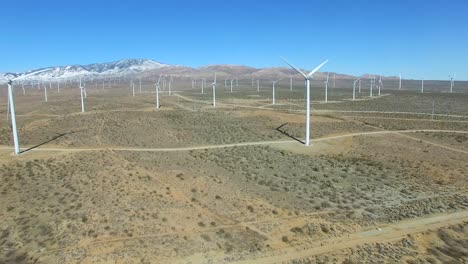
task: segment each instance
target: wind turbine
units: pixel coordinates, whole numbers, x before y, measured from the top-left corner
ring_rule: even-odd
[[[307,100],[306,105],[306,132],[305,145],[308,146],[310,145],[310,81],[313,77],[313,76],[322,66],[328,62],[328,60],[325,61],[314,69],[308,74],[307,75],[305,74],[297,68],[288,62],[285,58],[281,57],[288,65],[304,77],[305,81],[306,96]]]
[[[399,77],[399,90],[401,90],[402,86],[402,76],[400,72]]]
[[[47,70],[49,69],[43,69],[45,70],[35,72],[11,79],[8,79],[8,98],[9,110],[11,114],[11,122],[13,135],[14,147],[14,151],[15,155],[19,155],[20,153],[19,140],[16,121],[16,117],[14,101],[13,88],[13,81],[21,79],[33,74],[37,74]]]
[[[84,97],[86,96],[86,92],[85,87],[86,86],[82,85],[81,77],[80,79],[79,88],[80,88],[81,100],[81,110],[82,108],[81,112],[85,113],[84,101]]]
[[[361,81],[359,78],[358,87],[358,92],[361,93]]]
[[[233,91],[233,83],[234,79],[231,79],[230,90],[231,94]]]
[[[201,94],[204,94],[204,79],[201,79]]]
[[[46,85],[43,85],[44,89],[44,93],[45,101],[46,103],[48,101],[47,90],[47,89]]]
[[[159,97],[160,83],[162,77],[161,74],[158,80],[158,81],[155,86],[156,86],[156,92],[155,90],[156,98],[156,108],[159,109],[160,107]],[[192,82],[193,84],[193,79]]]
[[[379,81],[378,92],[378,96],[381,96],[381,92],[382,80],[382,75],[380,75]]]
[[[450,93],[453,93],[453,89],[455,80],[455,72],[451,78],[450,85]]]
[[[213,107],[216,107],[216,73],[215,71],[214,78],[214,82],[210,85],[212,85],[213,103]]]
[[[421,87],[421,93],[424,93],[424,78],[422,78]]]
[[[325,86],[325,102],[328,102],[328,90],[329,76],[329,72],[328,72],[326,81],[324,82]]]
[[[370,84],[370,95],[368,96],[372,97],[373,95],[373,86],[375,79],[374,81],[374,77],[371,77]]]
[[[259,86],[259,81],[257,78],[257,92],[259,92],[260,84]]]
[[[355,100],[356,90],[355,92],[356,88],[356,83],[361,79],[358,79],[354,81],[353,86],[353,100]]]
[[[275,84],[279,81],[285,78],[282,78],[275,81],[272,81],[272,104],[275,105]]]

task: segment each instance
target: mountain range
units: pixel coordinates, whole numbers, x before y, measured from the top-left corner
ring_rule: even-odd
[[[181,76],[191,78],[211,78],[215,71],[220,78],[244,78],[267,79],[274,80],[282,78],[289,78],[290,76],[300,78],[295,71],[286,67],[254,68],[249,66],[224,64],[220,65],[212,65],[195,68],[186,66],[165,64],[149,59],[125,59],[117,61],[105,63],[97,63],[86,65],[79,65],[57,66],[37,69],[21,73],[6,73],[0,75],[0,83],[5,83],[10,79],[19,78],[23,82],[35,82],[64,81],[68,79],[76,79],[80,78],[93,79],[115,78],[119,77],[130,78],[138,78],[153,77],[160,74],[165,75]],[[336,78],[343,79],[352,79],[356,78],[355,76],[336,73]],[[314,77],[318,79],[325,79],[327,73],[323,72],[318,72]],[[394,79],[398,77],[385,77]]]

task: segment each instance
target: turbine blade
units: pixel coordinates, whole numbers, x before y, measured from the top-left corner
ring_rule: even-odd
[[[325,61],[310,72],[306,77],[307,78],[309,78],[313,76],[313,74],[317,72],[322,66],[328,62],[328,60]]]
[[[288,65],[300,74],[305,78],[307,78],[307,76],[301,71],[293,65],[289,63],[286,59],[280,56],[280,58],[284,60]]]

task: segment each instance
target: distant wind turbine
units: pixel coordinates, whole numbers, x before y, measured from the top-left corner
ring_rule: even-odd
[[[451,76],[450,87],[450,93],[453,93],[453,91],[455,79],[456,74],[454,73],[452,77]]]
[[[400,72],[399,77],[399,90],[403,89],[402,88],[402,76]]]
[[[305,81],[306,97],[306,132],[305,145],[308,146],[310,145],[310,81],[313,77],[313,76],[322,66],[328,62],[328,60],[325,61],[314,69],[308,74],[307,75],[305,74],[297,68],[288,62],[285,58],[281,57],[288,65],[304,77]]]
[[[379,81],[378,92],[378,96],[381,96],[381,92],[382,80],[382,75],[380,75]]]
[[[422,78],[421,83],[421,93],[424,93],[424,78]]]
[[[213,103],[213,107],[216,107],[216,71],[214,75],[214,80],[212,84],[211,83],[212,87]]]
[[[275,81],[272,81],[272,104],[275,105],[275,84],[281,80],[285,78],[282,78]]]
[[[354,81],[353,84],[353,98],[351,99],[355,100],[356,94],[356,83],[361,79],[358,79]]]
[[[83,114],[85,111],[84,98],[86,95],[86,91],[84,85],[82,85],[82,82],[80,77],[79,89],[80,87],[81,101],[81,107]]]
[[[326,81],[324,82],[325,86],[325,102],[328,102],[328,90],[329,76],[329,72],[328,72]]]
[[[155,90],[156,98],[156,108],[159,109],[160,107],[159,97],[160,83],[162,77],[161,74],[158,80],[158,81],[155,86],[156,86],[156,92]],[[193,84],[193,81],[192,82]]]

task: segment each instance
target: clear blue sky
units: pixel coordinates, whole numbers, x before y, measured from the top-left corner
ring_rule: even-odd
[[[256,67],[285,66],[278,56],[283,55],[298,66],[309,69],[328,58],[331,62],[323,69],[352,74],[379,73],[396,75],[400,72],[408,77],[423,77],[427,79],[444,79],[453,72],[457,72],[457,79],[468,79],[468,0],[462,0],[375,0],[261,1],[250,0],[222,1],[139,1],[81,1],[26,1],[2,1],[0,20],[2,31],[0,45],[0,72],[11,71],[22,71],[39,67],[112,61],[125,58],[150,58],[164,63],[185,65],[196,67],[211,64],[242,64]]]

